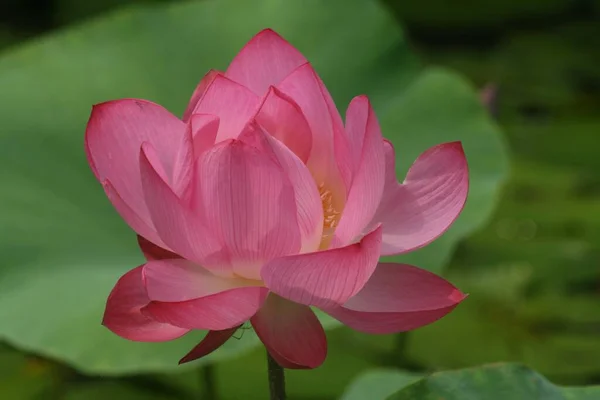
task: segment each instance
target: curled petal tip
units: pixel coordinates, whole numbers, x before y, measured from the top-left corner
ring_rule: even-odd
[[[470,295],[466,293],[462,293],[460,290],[456,289],[450,294],[448,298],[452,301],[458,304],[465,300],[465,299]]]
[[[275,34],[279,36],[280,36],[274,29],[269,27],[270,28],[265,28],[258,32],[257,35],[264,34]]]
[[[463,153],[464,153],[464,148],[461,141],[453,141],[455,142],[450,142],[446,144],[446,145],[459,151]]]

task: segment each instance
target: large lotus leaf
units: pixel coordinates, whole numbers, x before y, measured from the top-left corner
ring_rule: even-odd
[[[461,370],[436,373],[400,390],[395,394],[386,399],[391,400],[407,400],[411,399],[434,400],[442,399],[451,400],[507,400],[585,400],[600,397],[600,388],[561,388],[553,384],[537,373],[519,364],[495,364],[486,366]]]
[[[416,74],[416,63],[404,44],[402,36],[385,10],[376,1],[314,0],[221,0],[183,3],[127,9],[35,41],[0,57],[0,166],[3,187],[0,198],[0,248],[3,258],[0,268],[0,337],[20,348],[64,361],[88,373],[115,374],[175,370],[178,358],[200,339],[202,332],[169,343],[153,344],[134,343],[118,338],[99,325],[106,296],[119,275],[142,262],[131,232],[113,211],[86,164],[83,149],[83,134],[92,103],[123,97],[138,97],[153,100],[180,114],[198,80],[210,68],[224,68],[245,42],[263,27],[273,27],[305,53],[326,82],[339,105],[344,107],[354,94],[370,94],[386,135],[396,143],[400,159],[399,172],[404,173],[411,160],[428,146],[444,141],[463,140],[471,165],[471,195],[468,206],[456,226],[436,244],[405,259],[438,272],[458,239],[481,223],[490,210],[507,165],[496,127],[490,122],[473,89],[452,74],[436,70],[424,74],[407,87]],[[259,343],[250,331],[240,340],[232,340],[221,350],[201,362],[232,357]]]
[[[401,370],[380,368],[367,371],[358,376],[348,387],[342,395],[341,400],[358,400],[371,399],[375,400],[384,399],[397,392],[399,389],[412,384],[420,379],[419,375]]]
[[[539,374],[530,369],[519,364],[503,363],[498,363],[468,369],[438,372],[422,378],[403,371],[390,369],[375,369],[364,373],[354,380],[343,395],[342,400],[358,399],[385,400],[410,400],[414,399],[427,400],[509,400],[589,400],[599,398],[600,394],[600,387],[560,387],[553,384]]]
[[[164,394],[158,394],[149,389],[144,389],[131,385],[127,385],[123,383],[111,382],[106,382],[102,383],[80,384],[70,386],[64,397],[64,400],[103,400],[107,399],[122,400],[173,400],[177,397]]]
[[[55,388],[58,377],[58,373],[52,368],[52,364],[39,358],[25,355],[22,353],[4,346],[0,346],[0,392],[3,398],[9,399],[30,400],[40,399],[52,392]]]

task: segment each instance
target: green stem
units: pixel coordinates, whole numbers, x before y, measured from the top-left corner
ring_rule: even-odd
[[[406,332],[403,332],[395,334],[394,339],[394,354],[399,361],[405,358],[408,342],[408,335]]]
[[[205,400],[218,400],[217,387],[216,370],[214,365],[209,364],[202,366],[199,370],[200,374],[201,386],[201,395],[200,399]]]
[[[422,368],[412,360],[410,358],[407,353],[409,341],[410,332],[402,332],[394,335],[394,339],[392,355],[392,359],[390,360],[390,364],[396,367],[404,369],[413,370],[419,370]]]
[[[272,357],[267,350],[268,373],[270,400],[286,400],[285,381],[284,370]]]

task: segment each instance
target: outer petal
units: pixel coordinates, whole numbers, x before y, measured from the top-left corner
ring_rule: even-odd
[[[272,356],[284,368],[315,368],[321,365],[326,358],[327,350],[327,345],[325,333],[318,319],[309,307],[294,303],[272,294],[267,299],[260,311],[250,320],[257,334]]]
[[[189,126],[185,133],[181,138],[177,155],[177,161],[173,167],[173,172],[171,177],[166,177],[165,179],[179,198],[187,198],[189,192],[190,184],[193,178],[193,168],[194,160],[193,137],[190,133],[190,129]]]
[[[168,302],[180,302],[208,296],[241,287],[262,286],[260,282],[247,280],[239,278],[224,278],[212,274],[207,270],[189,261],[181,259],[173,259],[169,260],[159,260],[146,263],[143,269],[144,282],[149,299],[153,301]]]
[[[146,141],[161,149],[160,158],[167,175],[171,176],[172,167],[176,160],[180,138],[185,134],[185,125],[176,117],[160,106],[144,100],[126,99],[104,103],[94,106],[86,130],[86,146],[89,163],[100,181],[109,180],[125,203],[148,225],[152,226],[142,191],[138,159],[141,144]]]
[[[183,364],[203,357],[213,352],[225,343],[240,327],[241,325],[229,329],[218,331],[209,331],[207,335],[203,338],[201,342],[197,345],[179,361],[179,364]]]
[[[182,136],[179,153],[177,158],[178,162],[174,167],[173,178],[170,185],[178,197],[182,199],[184,204],[189,203],[192,190],[193,189],[191,184],[194,176],[194,162],[200,154],[207,150],[214,145],[218,131],[219,125],[219,118],[215,116],[206,114],[195,114],[190,117],[187,125],[186,134]]]
[[[161,177],[160,168],[155,152],[150,144],[146,143],[142,146],[142,151],[140,155],[140,166],[146,201],[154,224],[161,238],[173,251],[187,259],[202,265],[213,272],[226,275],[231,273],[230,268],[224,263],[224,255],[222,245],[215,236],[210,234],[202,222],[201,216],[186,206]]]
[[[261,307],[268,293],[267,289],[263,287],[242,287],[191,300],[176,302],[165,302],[153,301],[143,309],[143,313],[158,321],[189,329],[210,330],[225,330],[241,324],[251,318]]]
[[[153,242],[164,248],[167,248],[156,232],[151,220],[147,221],[139,216],[134,210],[130,208],[120,196],[110,181],[106,180],[103,183],[103,187],[107,196],[119,214],[130,227],[138,234],[148,238]]]
[[[293,152],[298,156],[303,163],[307,163],[312,147],[312,134],[310,127],[299,106],[288,96],[275,87],[270,87],[268,92],[264,98],[255,118],[260,125],[271,135],[283,143]]]
[[[276,87],[292,98],[300,107],[307,120],[313,135],[312,150],[307,164],[318,184],[324,183],[335,195],[334,201],[337,209],[342,209],[345,199],[346,192],[351,182],[351,169],[349,165],[349,160],[344,156],[348,151],[341,118],[330,95],[310,64],[307,63],[299,67]]]
[[[146,259],[149,261],[167,259],[175,259],[180,258],[178,255],[166,249],[156,245],[142,236],[138,235],[137,234],[138,244]]]
[[[460,142],[442,144],[431,148],[420,155],[409,170],[405,180],[401,185],[397,183],[395,177],[394,150],[390,143],[386,141],[386,185],[381,203],[370,225],[383,223],[383,234],[382,255],[389,255],[405,253],[427,245],[445,232],[456,219],[465,205],[469,183],[467,162]]]
[[[374,271],[378,261],[381,242],[381,226],[363,238],[361,242],[345,247],[313,253],[282,257],[271,261],[262,268],[261,274],[266,285],[273,292],[292,301],[302,304],[323,307],[330,307],[342,304],[361,290]]]
[[[191,136],[193,144],[193,150],[194,158],[196,158],[204,152],[214,145],[220,124],[220,120],[217,116],[206,114],[195,114],[190,117],[188,125],[188,134]]]
[[[260,279],[259,269],[266,260],[284,255],[297,253],[301,247],[301,238],[296,215],[296,206],[293,189],[282,168],[267,154],[262,153],[254,147],[237,140],[231,140],[217,145],[200,157],[197,166],[197,178],[196,207],[203,210],[211,234],[221,239],[230,255],[232,268],[236,274],[251,279]]]
[[[323,209],[320,195],[316,185],[309,171],[302,161],[283,144],[263,132],[261,128],[253,124],[249,124],[246,128],[240,139],[272,157],[283,170],[293,188],[296,202],[297,216],[298,225],[302,236],[302,248],[299,253],[315,251],[319,246],[323,229]]]
[[[363,332],[381,334],[393,333],[415,329],[433,322],[447,314],[457,306],[466,296],[444,279],[424,270],[408,265],[402,264],[380,263],[369,281],[359,293],[348,301],[342,306],[330,309],[323,309],[330,315],[352,328]]]
[[[195,89],[192,95],[188,105],[183,115],[183,121],[188,122],[199,100],[200,100],[207,88],[218,75],[222,75],[223,73],[219,71],[214,70],[210,70],[201,80]]]
[[[271,29],[265,29],[253,37],[244,47],[233,60],[226,71],[226,76],[250,89],[257,94],[261,95],[268,90],[269,86],[278,84],[295,69],[306,62],[305,57],[289,43]]]
[[[378,122],[374,112],[366,96],[360,96],[353,99],[348,108],[346,130],[351,146],[350,157],[356,167],[352,184],[339,224],[336,229],[332,245],[336,247],[350,243],[358,237],[372,219],[381,201],[385,182],[385,158],[383,140]]]
[[[260,104],[260,99],[247,88],[221,75],[217,75],[208,87],[192,112],[195,114],[210,114],[220,117],[220,124],[217,138],[217,142],[237,137],[245,125],[256,112]]]
[[[171,340],[179,337],[187,333],[188,329],[177,327],[167,324],[154,321],[141,313],[140,309],[150,302],[145,290],[142,277],[142,265],[130,271],[121,277],[109,295],[103,320],[103,324],[114,333],[129,340],[147,342],[158,342]]]

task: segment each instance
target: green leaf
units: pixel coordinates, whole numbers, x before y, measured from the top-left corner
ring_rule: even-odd
[[[566,400],[597,400],[600,395],[600,386],[591,386],[593,387],[574,388],[568,387],[570,388],[562,388],[562,393],[565,399]]]
[[[341,400],[347,400],[384,399],[401,389],[419,380],[420,376],[416,374],[393,369],[374,369],[364,373],[354,380],[341,397]]]
[[[0,271],[0,337],[18,347],[66,362],[83,371],[96,374],[120,374],[179,370],[177,362],[203,335],[202,331],[172,342],[156,344],[134,343],[119,338],[100,326],[105,298],[120,275],[143,262],[131,231],[117,216],[86,164],[82,143],[85,126],[92,104],[110,99],[126,97],[148,98],[180,114],[199,79],[210,68],[223,69],[248,39],[264,27],[273,27],[307,55],[330,89],[342,112],[352,97],[362,93],[370,95],[387,137],[395,141],[403,169],[426,147],[444,141],[463,140],[472,167],[471,196],[464,216],[438,243],[405,259],[438,272],[458,239],[482,223],[489,212],[507,166],[496,126],[491,123],[473,90],[458,77],[440,70],[428,71],[407,88],[407,84],[415,77],[417,63],[406,47],[394,21],[377,2],[366,0],[306,0],[293,2],[288,0],[224,0],[180,3],[174,5],[131,8],[46,37],[0,57],[0,167],[4,192],[0,198],[0,249],[4,258]],[[241,340],[230,340],[223,348],[196,364],[230,358],[255,346],[259,342],[253,332],[246,332]],[[326,326],[336,326],[335,321],[328,320]]]
[[[58,380],[57,372],[52,368],[52,364],[43,360],[30,356],[26,355],[15,350],[0,346],[0,392],[5,399],[33,400],[43,398],[52,392]]]
[[[133,400],[175,400],[176,396],[170,396],[163,394],[159,394],[147,389],[146,390],[122,383],[114,382],[105,382],[101,383],[92,383],[75,385],[69,389],[63,400],[102,400],[111,399],[118,400],[122,399]]]
[[[446,400],[503,400],[507,399],[514,400],[578,400],[596,398],[600,395],[598,388],[573,389],[562,389],[556,386],[537,373],[519,364],[495,364],[486,366],[461,370],[435,373],[399,391],[386,399],[393,400],[410,400],[414,399],[429,400],[437,400],[442,398]]]

